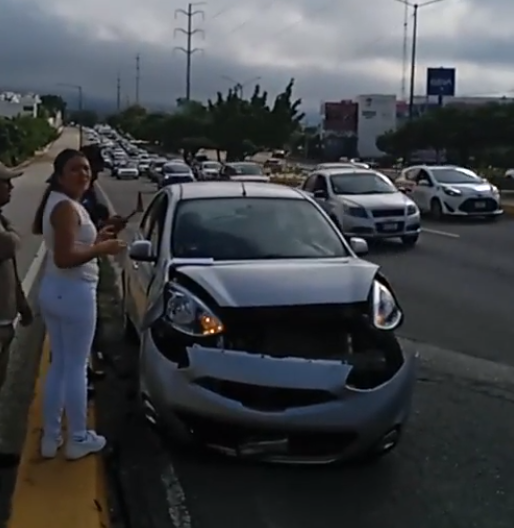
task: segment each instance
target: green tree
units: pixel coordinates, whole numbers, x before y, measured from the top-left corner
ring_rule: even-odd
[[[59,111],[64,116],[66,112],[67,105],[63,98],[60,96],[52,94],[45,94],[40,97],[41,101],[41,106],[46,109],[49,113],[51,117],[55,117]]]

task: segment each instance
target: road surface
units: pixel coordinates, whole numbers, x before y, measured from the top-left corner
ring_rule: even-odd
[[[111,432],[119,446],[126,447],[124,473],[147,479],[133,508],[140,511],[153,499],[153,511],[166,510],[179,528],[215,528],[232,525],[250,528],[334,528],[345,525],[367,528],[395,528],[399,526],[423,528],[511,528],[514,517],[514,453],[512,447],[514,424],[511,418],[514,408],[513,327],[510,323],[510,300],[514,294],[514,269],[508,254],[514,221],[504,220],[496,224],[472,224],[460,223],[426,224],[419,247],[407,252],[392,244],[372,250],[370,259],[381,264],[396,288],[407,314],[403,345],[421,354],[421,364],[411,423],[402,444],[394,454],[377,466],[352,468],[298,469],[260,466],[184,456],[174,451],[166,450],[139,426],[121,426]],[[155,187],[145,182],[120,182],[102,175],[101,184],[119,214],[128,214],[135,207],[138,192],[143,192],[147,204]],[[127,356],[130,349],[115,336],[111,349],[121,358]],[[117,394],[123,394],[123,380],[110,389]],[[113,414],[119,417],[123,404],[118,401]]]

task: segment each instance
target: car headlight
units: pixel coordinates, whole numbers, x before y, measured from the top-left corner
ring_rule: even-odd
[[[206,337],[221,334],[224,330],[224,326],[217,316],[207,307],[205,303],[186,289],[177,284],[173,283],[167,286],[166,291],[167,296],[165,310],[165,319],[175,330],[184,334],[194,337]]]
[[[443,192],[449,196],[453,196],[454,197],[459,196],[462,194],[459,190],[447,187],[443,187]]]
[[[494,186],[491,186],[491,193],[496,196],[499,196],[500,194],[500,192],[498,188]]]
[[[403,314],[397,302],[395,297],[387,287],[376,279],[373,284],[371,300],[372,302],[372,320],[373,324],[377,329],[389,331],[390,330],[394,330],[399,327],[403,320]]]
[[[367,210],[362,207],[355,206],[351,206],[345,209],[345,213],[351,216],[357,217],[364,218],[368,217]]]
[[[419,210],[417,206],[412,204],[407,206],[407,215],[411,216],[419,213]]]

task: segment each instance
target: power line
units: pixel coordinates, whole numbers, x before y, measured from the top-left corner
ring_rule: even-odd
[[[194,6],[201,5],[205,2],[199,3],[189,3],[187,10],[179,9],[175,10],[175,19],[181,14],[186,16],[187,20],[187,28],[175,28],[175,34],[180,33],[185,34],[187,39],[186,43],[186,47],[175,47],[173,51],[179,51],[186,54],[186,101],[191,100],[191,70],[192,56],[197,52],[203,51],[199,48],[193,48],[193,36],[197,34],[205,35],[205,32],[201,29],[197,28],[193,28],[193,20],[196,15],[200,15],[203,19],[205,16],[205,12],[198,10],[194,10]]]
[[[136,66],[135,87],[135,104],[138,105],[140,104],[140,54],[136,54]]]

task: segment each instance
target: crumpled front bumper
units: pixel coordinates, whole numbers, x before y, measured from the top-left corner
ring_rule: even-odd
[[[226,431],[241,431],[241,437],[253,442],[269,442],[268,449],[256,456],[277,461],[296,461],[321,462],[350,458],[368,450],[392,429],[402,426],[409,414],[415,380],[416,360],[412,355],[405,355],[404,363],[389,381],[371,390],[354,390],[345,385],[352,366],[330,361],[312,361],[293,358],[279,359],[240,352],[215,349],[196,346],[188,348],[189,366],[182,368],[165,358],[152,341],[151,332],[145,332],[142,342],[140,373],[143,398],[156,417],[183,441],[195,442],[194,425]],[[262,390],[264,400],[268,391],[280,390],[280,394],[291,394],[286,399],[290,404],[278,409],[252,408],[232,393],[232,397],[218,387],[228,385],[232,387],[241,387],[244,394],[246,390]],[[330,436],[333,451],[301,457],[289,455],[287,448],[288,438],[316,438],[316,434]],[[200,441],[229,454],[244,456],[245,451],[235,446],[232,454],[226,445],[217,445],[200,437]],[[305,401],[306,395],[315,395],[312,401]],[[302,395],[297,406],[295,395]]]

